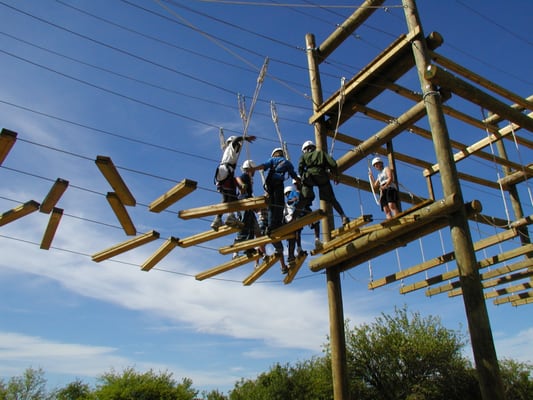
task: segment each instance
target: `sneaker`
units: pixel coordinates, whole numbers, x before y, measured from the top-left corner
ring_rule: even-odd
[[[236,218],[234,214],[229,214],[227,218],[226,219],[225,224],[228,225],[235,225],[239,223],[240,221]]]
[[[289,270],[286,266],[282,266],[281,269],[282,274],[286,274],[290,271]]]
[[[252,257],[256,255],[257,254],[257,250],[252,248],[253,249],[249,249],[245,250],[245,255],[248,257]]]
[[[211,228],[215,230],[217,230],[223,225],[222,218],[219,216],[217,216],[213,221],[211,224]]]
[[[320,239],[319,238],[315,238],[315,249],[318,250],[322,249],[323,247],[323,245]]]
[[[239,257],[239,253],[238,252],[234,252],[232,255],[232,258],[233,260]]]
[[[294,268],[296,265],[296,260],[294,258],[289,258],[287,261],[289,270],[290,268]]]
[[[342,222],[343,226],[346,226],[350,221],[348,217],[344,216],[343,218],[342,216]]]

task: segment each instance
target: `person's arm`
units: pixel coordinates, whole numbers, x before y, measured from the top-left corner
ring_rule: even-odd
[[[385,189],[389,187],[393,181],[393,176],[392,171],[389,167],[385,167],[384,170],[385,176],[386,174],[387,179],[381,186],[382,189]]]

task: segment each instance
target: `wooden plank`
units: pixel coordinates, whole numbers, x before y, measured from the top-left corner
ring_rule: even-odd
[[[159,232],[153,230],[146,233],[136,236],[136,237],[120,243],[107,249],[92,255],[92,260],[96,262],[100,262],[107,259],[135,248],[152,241],[158,239],[160,235]]]
[[[261,255],[256,254],[252,256],[243,255],[233,259],[223,264],[200,273],[195,276],[196,280],[201,281],[210,278],[214,276],[231,270],[236,268],[240,266],[259,259]]]
[[[271,268],[276,262],[280,260],[280,256],[275,255],[267,256],[267,259],[260,265],[243,281],[243,285],[248,286],[252,284]]]
[[[496,289],[491,291],[485,292],[485,298],[488,299],[510,294],[524,290],[533,288],[533,284],[530,282],[526,282],[524,283],[504,288]]]
[[[185,248],[202,243],[216,239],[227,235],[233,233],[240,231],[240,227],[224,225],[217,229],[216,231],[212,229],[208,231],[196,234],[192,236],[183,239],[179,239],[178,246]]]
[[[517,171],[498,180],[498,183],[501,184],[504,190],[509,190],[510,187],[519,183],[524,182],[533,176],[533,164],[529,164],[522,169],[517,170]]]
[[[294,279],[307,257],[308,255],[306,251],[303,255],[298,255],[296,258],[296,263],[294,267],[289,268],[289,270],[287,274],[284,279],[284,284],[290,284]]]
[[[57,230],[58,226],[63,214],[63,209],[54,207],[52,211],[45,231],[40,245],[40,249],[49,250],[53,239]]]
[[[455,260],[455,254],[453,251],[423,262],[406,269],[373,281],[368,284],[369,289],[374,289],[385,285],[408,277],[446,263]],[[477,251],[516,237],[518,234],[518,229],[513,228],[484,239],[474,243],[474,250]]]
[[[533,297],[529,297],[522,299],[513,301],[511,304],[514,306],[517,306],[529,304],[533,303]]]
[[[349,221],[349,223],[331,231],[331,237],[334,238],[347,232],[350,232],[368,223],[373,221],[373,216],[369,214],[365,214],[360,216],[353,220]]]
[[[496,305],[498,305],[510,302],[514,302],[519,300],[533,297],[533,290],[529,290],[531,291],[527,291],[496,299],[492,302]]]
[[[525,254],[529,252],[533,251],[533,244],[528,244],[496,255],[477,262],[477,268],[480,269],[488,267],[511,259]],[[400,289],[400,293],[404,294],[416,290],[442,282],[446,280],[458,277],[459,273],[458,269],[454,269],[454,270],[443,273],[409,285],[404,286]]]
[[[16,142],[17,137],[17,133],[7,129],[3,128],[0,132],[0,166],[3,162]]]
[[[106,198],[116,216],[124,231],[126,235],[132,236],[136,234],[137,231],[126,209],[117,194],[113,192],[107,192]]]
[[[5,225],[13,221],[23,217],[38,210],[40,205],[39,203],[33,200],[31,200],[18,206],[1,214],[0,215],[0,226]]]
[[[194,191],[197,187],[197,182],[189,179],[184,179],[168,191],[155,200],[150,203],[149,207],[149,211],[158,213],[164,210],[184,197]]]
[[[62,178],[57,178],[52,187],[44,199],[40,206],[40,212],[48,214],[52,211],[59,200],[63,194],[66,190],[69,184],[69,181],[61,179]]]
[[[97,166],[117,195],[122,203],[127,206],[136,206],[136,200],[132,194],[113,163],[110,157],[98,155],[95,161]]]
[[[141,266],[141,271],[149,271],[166,256],[176,247],[179,239],[175,237],[169,237],[152,256],[147,259]]]
[[[230,212],[243,211],[251,209],[261,209],[267,207],[267,200],[265,196],[260,196],[247,199],[238,200],[225,203],[221,203],[184,210],[180,210],[178,213],[178,217],[186,220],[189,219],[215,215],[228,213]]]

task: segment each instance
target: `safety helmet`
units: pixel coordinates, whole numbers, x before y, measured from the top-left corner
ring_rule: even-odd
[[[301,149],[303,153],[304,152],[305,152],[307,148],[312,147],[316,147],[314,143],[310,140],[309,140],[305,142],[304,142]]]
[[[284,188],[284,194],[286,195],[287,193],[295,191],[295,188],[293,186],[289,185]]]
[[[373,158],[372,162],[372,166],[374,166],[378,163],[383,163],[382,159],[380,157],[376,157],[374,158]]]
[[[236,137],[238,136],[231,136],[226,139],[226,144],[228,144],[238,138]]]
[[[273,149],[271,155],[271,157],[273,157],[275,153],[280,152],[283,154],[284,154],[284,153],[283,149],[278,147],[278,148]]]
[[[242,165],[240,169],[244,171],[255,167],[257,165],[251,160],[245,160]]]

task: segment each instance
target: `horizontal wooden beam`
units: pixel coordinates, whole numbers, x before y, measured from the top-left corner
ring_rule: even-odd
[[[136,206],[136,201],[126,184],[120,175],[118,171],[110,157],[98,155],[95,161],[97,166],[101,172],[113,189],[119,198],[122,203],[127,206]]]
[[[518,300],[512,301],[511,304],[516,307],[519,306],[533,303],[533,297],[528,297]]]
[[[240,231],[240,227],[234,226],[222,225],[217,231],[212,229],[208,231],[197,234],[183,239],[179,239],[178,246],[185,248],[202,243],[216,239],[227,235],[233,233]]]
[[[492,302],[496,305],[500,305],[505,303],[512,302],[511,303],[525,298],[529,298],[533,297],[533,290],[528,290],[530,291],[526,291],[519,293],[513,294],[509,296],[501,297]],[[520,285],[516,285],[519,286],[524,286],[524,284]]]
[[[369,214],[365,214],[358,217],[352,220],[347,224],[340,227],[336,229],[332,230],[330,234],[333,239],[337,236],[342,235],[353,230],[369,223],[373,221],[373,216]]]
[[[174,249],[177,245],[179,239],[175,237],[169,237],[152,256],[147,259],[141,266],[141,270],[146,271],[150,270]]]
[[[39,203],[33,200],[31,200],[18,206],[1,214],[0,215],[0,226],[5,225],[13,221],[23,217],[38,210],[40,205]]]
[[[120,243],[107,249],[92,255],[92,260],[96,262],[100,262],[107,259],[135,248],[155,240],[159,238],[160,235],[159,232],[153,230],[146,233],[136,236],[136,237]]]
[[[248,286],[256,281],[273,266],[276,262],[280,260],[280,256],[276,255],[272,255],[267,257],[267,259],[260,265],[256,268],[254,270],[248,277],[243,280],[243,285]]]
[[[508,190],[510,187],[522,182],[524,182],[533,176],[533,164],[530,164],[523,167],[524,168],[517,171],[498,180],[498,182],[504,190]]]
[[[189,179],[184,179],[168,191],[149,204],[149,211],[158,213],[164,210],[184,197],[195,190],[196,190],[197,186],[197,182]]]
[[[529,117],[479,89],[455,76],[441,68],[434,65],[429,65],[424,73],[424,77],[431,82],[450,90],[466,100],[470,101],[495,113],[529,131],[533,133],[533,118]]]
[[[267,201],[265,196],[260,196],[247,199],[238,200],[225,203],[221,203],[184,210],[180,210],[178,213],[178,217],[186,220],[189,219],[215,215],[227,213],[252,209],[261,209],[267,207]]]
[[[57,178],[50,190],[44,199],[40,206],[40,212],[48,214],[52,211],[59,200],[63,194],[66,190],[70,181],[59,178]]]
[[[196,280],[201,281],[231,270],[255,260],[259,259],[260,255],[256,254],[252,256],[243,255],[235,258],[223,264],[200,273],[195,276]]]
[[[3,128],[0,132],[0,166],[3,162],[16,142],[17,137],[17,133],[13,131]]]
[[[63,214],[63,209],[54,207],[50,215],[49,221],[46,228],[40,245],[40,249],[49,250],[54,237]]]
[[[109,192],[106,194],[106,198],[116,216],[124,231],[126,235],[132,236],[136,235],[137,231],[126,209],[120,199],[118,195],[114,192]]]
[[[484,296],[487,299],[493,298],[506,295],[510,295],[514,293],[533,288],[533,284],[531,281],[507,287],[485,292]],[[502,302],[502,303],[507,301],[503,299],[508,299],[508,297],[502,297]]]

